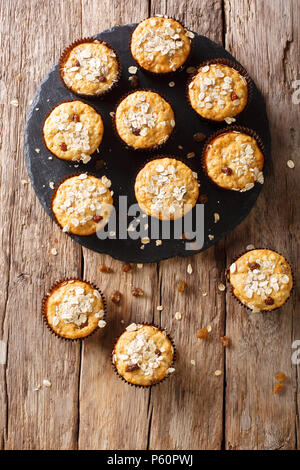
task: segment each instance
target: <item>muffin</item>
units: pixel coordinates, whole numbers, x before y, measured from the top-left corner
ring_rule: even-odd
[[[187,165],[173,158],[166,157],[149,161],[137,175],[135,183],[135,193],[137,201],[142,210],[148,215],[156,217],[162,220],[170,220],[179,218],[183,216],[195,206],[199,192],[199,185],[197,181],[197,174],[193,172]]]
[[[73,44],[63,52],[59,64],[59,73],[64,85],[74,93],[81,96],[100,96],[105,94],[113,88],[119,80],[120,72],[119,61],[115,52],[110,45],[103,41],[96,39],[84,39]]]
[[[111,181],[104,175],[101,179],[94,176],[83,173],[76,176],[71,176],[60,183],[55,192],[52,201],[52,212],[58,224],[62,227],[63,231],[82,236],[90,235],[101,229],[107,224],[109,216],[113,208],[113,200],[111,191],[109,189],[111,185]]]
[[[249,92],[248,87],[248,83],[245,77],[234,68],[221,63],[207,64],[200,67],[197,74],[190,81],[188,87],[188,98],[191,106],[200,116],[206,119],[214,121],[224,121],[230,123],[234,117],[241,113],[245,108],[248,102],[248,98]]]
[[[127,382],[131,384],[144,387],[153,385],[159,383],[175,370],[172,366],[174,361],[174,350],[170,339],[165,332],[152,325],[146,325],[131,323],[118,339],[114,347],[113,354],[113,363],[118,374]]]
[[[245,253],[241,256],[231,265],[227,271],[227,277],[232,286],[234,296],[243,304],[254,312],[273,310],[283,305],[290,295],[293,284],[293,278],[291,268],[289,264],[284,257],[271,250],[265,249],[255,249]]]
[[[152,91],[141,90],[132,93],[128,95],[121,101],[117,107],[115,115],[115,126],[117,134],[125,144],[136,150],[150,149],[158,147],[167,141],[173,130],[175,125],[175,120],[174,113],[170,104],[157,93]]]
[[[156,74],[164,74],[177,71],[186,62],[191,50],[191,38],[195,36],[192,32],[186,31],[180,23],[171,18],[159,17],[151,17],[139,23],[133,32],[130,45],[131,53],[135,61],[144,69],[149,72]]]
[[[229,190],[244,192],[253,188],[256,182],[263,184],[264,182],[263,170],[264,162],[264,156],[255,138],[245,133],[236,131],[228,131],[224,130],[219,132],[215,137],[206,144],[203,153],[202,161],[205,173],[219,187]]]
[[[99,327],[101,328],[105,327],[106,323],[103,319],[105,315],[105,308],[101,293],[90,284],[76,279],[73,279],[60,282],[54,286],[44,299],[43,312],[44,318],[49,328],[57,335],[66,339],[73,340],[87,337]]]
[[[90,106],[80,101],[72,101],[59,104],[54,108],[46,119],[43,128],[43,135],[46,146],[56,157],[64,160],[87,163],[91,160],[90,155],[96,151],[100,144],[103,138],[104,128],[101,116]]]

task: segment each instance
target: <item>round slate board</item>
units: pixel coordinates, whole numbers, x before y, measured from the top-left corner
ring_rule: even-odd
[[[136,175],[146,162],[155,157],[153,153],[143,153],[126,150],[114,134],[110,113],[123,95],[130,91],[128,67],[135,64],[130,54],[129,47],[130,36],[135,25],[126,25],[112,28],[95,36],[112,44],[119,54],[122,66],[122,76],[120,84],[113,92],[102,100],[96,99],[83,100],[94,106],[101,115],[104,123],[104,137],[99,150],[86,165],[80,163],[77,169],[72,163],[57,159],[46,149],[42,137],[42,128],[45,116],[56,104],[69,99],[80,99],[65,89],[59,78],[57,64],[50,72],[38,88],[29,113],[26,126],[25,157],[29,176],[37,196],[47,213],[51,215],[50,202],[52,192],[48,182],[59,183],[62,179],[74,173],[87,171],[100,176],[104,174],[111,180],[118,215],[118,197],[126,194],[128,198],[128,206],[136,202],[134,194],[134,183]],[[200,184],[200,194],[208,195],[208,201],[204,207],[204,243],[200,251],[207,249],[236,227],[247,216],[254,204],[262,188],[258,183],[253,189],[245,193],[227,192],[217,188],[207,180],[202,171],[200,157],[204,145],[193,141],[193,133],[200,132],[209,135],[222,128],[228,126],[224,123],[207,123],[199,118],[189,107],[186,98],[186,83],[189,76],[184,70],[173,77],[153,77],[138,70],[139,83],[141,88],[151,88],[166,97],[174,109],[176,118],[176,127],[172,136],[159,153],[163,155],[172,155],[186,163],[192,170],[197,172]],[[94,251],[108,254],[121,261],[140,263],[155,262],[176,256],[188,256],[196,252],[186,250],[186,241],[179,239],[163,240],[162,246],[157,246],[154,239],[141,250],[141,239],[99,239],[96,234],[88,237],[70,236],[80,244]],[[270,160],[270,132],[263,98],[253,83],[253,98],[246,112],[234,123],[254,129],[262,138],[266,151],[265,174]],[[237,62],[225,49],[203,36],[195,34],[193,50],[188,66],[196,66],[208,59],[223,57]],[[195,152],[196,156],[190,159],[185,158],[188,152]],[[214,222],[215,211],[221,216],[219,222]],[[99,160],[105,160],[105,166],[99,170]],[[138,217],[144,225],[148,219]],[[169,87],[170,80],[175,82],[175,87]],[[39,154],[34,150],[40,149]],[[210,240],[209,235],[215,236]]]

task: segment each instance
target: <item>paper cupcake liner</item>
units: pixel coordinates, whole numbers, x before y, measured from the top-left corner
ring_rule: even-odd
[[[131,51],[132,37],[135,30],[139,25],[141,23],[147,19],[153,18],[157,18],[155,16],[151,16],[139,22],[133,30],[130,37],[129,44],[129,49],[131,56],[138,68],[139,68],[144,72],[149,75],[153,77],[164,78],[171,78],[173,77],[184,70],[185,68],[190,62],[194,48],[194,42],[192,38],[188,38],[190,39],[190,51],[184,63],[177,69],[176,70],[164,73],[156,73],[148,70],[139,64],[139,63],[134,57]],[[167,18],[175,21],[181,25],[184,29],[186,31],[188,30],[183,24],[182,22],[173,17],[169,17]]]
[[[47,294],[45,294],[42,300],[42,308],[41,310],[44,323],[49,331],[55,336],[62,340],[69,342],[75,342],[82,341],[91,336],[97,331],[101,328],[98,326],[91,332],[85,336],[80,338],[70,338],[64,337],[55,332],[49,323],[46,314],[46,304],[48,299],[53,291],[61,285],[66,282],[73,281],[77,281],[84,282],[88,284],[100,293],[103,304],[104,315],[102,319],[106,321],[107,313],[107,305],[105,297],[101,290],[94,284],[90,282],[83,279],[77,278],[69,278],[58,281],[54,284],[52,286]]]
[[[242,252],[237,256],[233,259],[233,261],[229,264],[225,270],[225,280],[229,283],[231,287],[230,292],[231,296],[246,310],[251,312],[253,315],[253,310],[242,302],[241,301],[234,293],[234,289],[230,281],[230,275],[229,277],[230,270],[230,266],[234,263],[242,256],[247,253],[251,251],[259,250],[263,250],[263,249],[272,251],[283,257],[290,267],[292,276],[293,284],[291,289],[289,295],[285,301],[281,306],[268,310],[262,310],[261,311],[256,313],[267,313],[276,311],[283,307],[290,298],[295,286],[295,279],[294,272],[291,265],[290,264],[286,259],[284,255],[273,249],[268,248],[264,248],[258,247],[260,248],[256,248],[246,251]]]
[[[211,59],[204,62],[200,64],[197,68],[197,72],[191,75],[187,81],[186,94],[187,100],[190,107],[197,116],[207,123],[212,123],[219,124],[226,121],[218,121],[201,116],[193,107],[190,101],[189,94],[189,86],[190,84],[203,66],[208,65],[217,64],[226,65],[234,69],[239,72],[239,74],[243,76],[246,79],[248,92],[247,102],[243,110],[239,113],[233,116],[236,120],[246,113],[251,102],[253,97],[253,85],[252,80],[250,76],[246,70],[240,65],[228,59],[222,58],[217,58],[215,59]]]
[[[221,129],[210,135],[205,142],[203,148],[201,156],[201,165],[204,173],[209,182],[219,189],[228,192],[233,192],[233,190],[221,187],[210,178],[207,172],[207,169],[205,161],[205,156],[207,148],[214,139],[223,134],[226,134],[230,132],[238,132],[246,134],[255,139],[258,146],[262,153],[264,157],[265,162],[265,155],[266,155],[264,143],[258,134],[252,129],[242,126],[235,125],[230,127]],[[241,191],[234,191],[238,193]]]
[[[67,176],[60,181],[59,183],[55,185],[55,187],[52,192],[50,199],[50,207],[51,213],[55,223],[56,223],[61,230],[63,229],[63,228],[60,223],[59,223],[53,210],[53,204],[57,191],[61,184],[65,182],[67,180],[74,177],[79,176],[84,173],[88,176],[92,176],[100,180],[99,176],[91,172],[83,171],[79,172],[77,172]],[[97,229],[96,231],[90,234],[83,235],[79,235],[72,232],[65,232],[70,235],[70,234],[82,237],[85,237],[90,236],[97,232]],[[107,223],[103,226],[104,228],[107,224]]]
[[[160,93],[152,89],[138,88],[130,91],[123,95],[116,105],[114,109],[114,115],[112,119],[112,123],[115,135],[116,135],[120,143],[127,149],[138,152],[154,152],[158,151],[168,143],[170,142],[171,138],[174,138],[176,125],[176,117],[175,112],[173,107],[167,98]],[[120,136],[117,130],[116,121],[116,113],[117,109],[121,102],[129,96],[137,91],[150,92],[155,93],[167,102],[170,106],[172,110],[174,115],[175,125],[171,133],[166,141],[160,144],[155,145],[154,147],[142,148],[136,148],[126,143]]]
[[[48,151],[54,156],[61,161],[63,161],[69,164],[82,164],[81,160],[72,160],[63,159],[59,157],[53,152],[48,148],[45,138],[44,133],[44,127],[47,119],[50,115],[55,109],[56,108],[62,104],[67,103],[76,102],[74,101],[79,101],[91,107],[101,118],[104,127],[103,119],[101,115],[97,109],[91,104],[85,100],[81,99],[68,99],[66,100],[58,103],[49,110],[46,114],[43,121],[41,133],[42,133],[42,138],[45,146],[47,150]],[[104,133],[103,133],[101,141],[98,147],[98,148],[102,145],[103,137]],[[88,155],[92,156],[95,153],[97,149],[91,154]]]
[[[77,96],[81,97],[90,98],[102,98],[112,91],[119,83],[121,75],[121,62],[118,54],[114,48],[110,44],[103,40],[96,38],[91,37],[87,38],[82,38],[73,42],[73,43],[64,49],[60,58],[58,66],[58,73],[61,81],[65,88],[70,91]],[[73,48],[84,43],[98,43],[103,44],[113,51],[115,54],[118,65],[118,71],[116,79],[114,83],[108,89],[101,93],[97,94],[87,94],[76,92],[70,87],[66,84],[63,78],[62,73],[64,64]]]
[[[125,380],[123,376],[119,373],[113,361],[113,357],[116,344],[119,339],[126,330],[126,328],[115,340],[114,345],[111,356],[111,361],[113,369],[116,375],[124,382],[129,385],[133,387],[145,389],[155,386],[162,383],[163,382],[169,378],[171,374],[166,375],[164,378],[152,384],[148,385],[144,385],[134,384]],[[171,364],[170,367],[173,367],[175,363],[176,359],[176,347],[173,338],[167,333],[165,329],[162,328],[157,326],[156,324],[152,323],[142,322],[144,323],[138,323],[139,325],[148,326],[152,326],[156,328],[160,331],[165,333],[170,341],[172,345],[173,349],[173,359]]]

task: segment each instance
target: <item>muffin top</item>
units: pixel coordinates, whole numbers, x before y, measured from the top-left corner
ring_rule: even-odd
[[[64,232],[69,232],[78,235],[90,235],[105,226],[108,220],[111,211],[113,207],[113,200],[110,189],[111,181],[104,175],[101,179],[96,177],[83,173],[79,175],[71,177],[62,182],[57,189],[52,202],[52,209],[57,221],[62,228]]]
[[[83,95],[100,95],[109,90],[115,83],[118,79],[119,75],[119,64],[115,53],[109,45],[96,39],[95,41],[82,43],[71,48],[67,54],[63,54],[60,63],[60,73],[61,77],[67,86],[75,93]]]
[[[165,332],[153,326],[143,325],[132,323],[126,329],[120,336],[115,345],[113,353],[113,362],[119,374],[128,382],[132,384],[144,386],[152,385],[164,379],[168,374],[173,373],[175,369],[171,367],[173,362],[174,354],[172,343]]]
[[[204,118],[216,121],[222,121],[235,116],[241,112],[246,106],[248,99],[248,87],[246,79],[235,69],[223,64],[212,64],[201,67],[196,75],[194,76],[189,84],[188,91],[189,100],[191,105],[196,112]]]
[[[263,173],[264,157],[255,139],[248,135],[240,132],[232,131],[220,135],[213,139],[207,146],[204,151],[204,159],[203,163],[208,176],[219,186],[226,189],[244,192],[253,188],[256,181],[263,185],[264,180]]]
[[[120,102],[117,108],[115,116],[115,123],[118,134],[123,141],[128,145],[136,149],[145,149],[155,147],[166,142],[172,132],[175,125],[175,120],[173,111],[169,103],[164,100],[159,94],[151,91],[137,91],[130,94]]]
[[[103,319],[105,313],[104,306],[100,292],[86,282],[77,280],[67,280],[56,285],[48,295],[44,307],[44,314],[51,329],[57,334],[62,337],[70,339],[74,339],[86,337],[95,330],[98,326],[102,328],[107,324]]]
[[[190,38],[194,37],[194,34],[185,30],[181,24],[173,19],[161,17],[151,17],[138,24],[132,35],[131,42],[131,52],[133,57],[141,67],[153,73],[166,73],[175,71],[183,65],[189,56],[191,48]]]
[[[293,281],[292,272],[290,266],[284,257],[273,251],[266,249],[256,249],[247,252],[230,265],[228,272],[228,277],[233,287],[233,293],[239,300],[254,312],[272,310],[283,305],[289,296],[293,285]]]
[[[135,194],[139,205],[146,214],[157,217],[163,220],[176,219],[181,217],[192,209],[196,203],[199,192],[199,185],[197,181],[197,174],[182,162],[175,159],[166,157],[158,159],[148,162],[142,170],[138,174],[135,183]]]
[[[80,101],[72,101],[63,103],[55,107],[47,118],[44,125],[43,130],[44,139],[47,147],[56,157],[65,160],[81,161],[86,164],[91,158],[89,155],[96,151],[102,140],[104,129],[101,116],[90,106]]]

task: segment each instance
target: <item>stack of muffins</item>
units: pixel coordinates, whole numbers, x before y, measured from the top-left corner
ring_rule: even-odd
[[[210,182],[222,190],[242,192],[250,191],[256,183],[263,184],[264,148],[261,140],[254,130],[238,126],[233,126],[218,131],[209,137],[203,148],[202,167]],[[245,111],[252,95],[251,79],[246,71],[234,62],[219,58],[202,63],[187,83],[186,91],[187,101],[199,118],[211,122],[231,124]],[[183,162],[169,155],[159,155],[149,161],[137,174],[134,187],[137,202],[146,215],[163,220],[177,219],[182,217],[196,205],[199,194],[198,175]],[[62,180],[53,191],[51,207],[54,218],[63,231],[81,236],[90,236],[106,225],[113,208],[113,193],[110,180],[104,175],[100,177],[82,171]],[[290,266],[282,256],[272,250],[252,250],[242,255],[227,269],[227,278],[238,301],[254,312],[272,310],[283,305],[289,296],[293,285],[293,278]],[[154,325],[130,324],[115,343],[112,356],[115,372],[131,385],[146,387],[159,383],[174,371],[175,350],[172,339],[164,331]],[[175,115],[171,104],[155,90],[139,89],[124,96],[117,104],[112,123],[116,135],[126,147],[133,151],[157,151],[170,139],[176,125]],[[43,316],[49,329],[56,335],[67,340],[83,339],[105,326],[106,304],[102,292],[91,283],[77,279],[68,279],[55,284],[45,298],[43,304]],[[54,107],[45,119],[42,132],[46,147],[55,157],[76,164],[89,162],[101,144],[104,133],[103,117],[90,105],[78,99],[60,103]],[[157,78],[174,75],[186,66],[191,54],[193,34],[172,18],[157,16],[142,21],[132,32],[130,46],[131,55],[139,68]],[[104,99],[118,84],[121,76],[121,64],[118,54],[111,45],[98,39],[89,38],[77,41],[63,51],[59,64],[59,75],[65,87],[79,97],[96,97]]]

